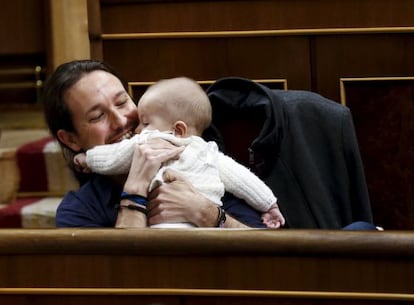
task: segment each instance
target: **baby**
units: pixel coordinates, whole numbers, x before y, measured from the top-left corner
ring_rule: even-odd
[[[262,213],[262,221],[268,228],[279,228],[285,224],[285,220],[277,204],[277,200],[270,188],[247,168],[220,152],[215,142],[207,142],[201,138],[202,133],[211,123],[212,110],[208,96],[200,86],[195,81],[185,77],[179,77],[170,79],[162,80],[149,87],[139,101],[137,108],[140,122],[135,136],[117,143],[97,146],[84,153],[75,156],[74,161],[82,170],[107,175],[121,174],[129,171],[134,150],[136,143],[141,144],[153,137],[165,139],[178,146],[186,146],[178,160],[173,160],[164,164],[150,184],[149,191],[163,183],[163,174],[168,167],[184,174],[198,191],[218,205],[222,205],[221,200],[225,190],[244,200],[254,208]],[[161,224],[157,227],[172,227],[192,226],[192,224]]]

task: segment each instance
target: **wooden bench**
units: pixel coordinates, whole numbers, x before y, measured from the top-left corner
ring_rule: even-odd
[[[260,229],[238,230],[195,229],[191,230],[145,229],[27,229],[0,230],[0,304],[7,304],[224,304],[414,304],[414,234],[410,232],[339,231],[321,230],[264,230]]]

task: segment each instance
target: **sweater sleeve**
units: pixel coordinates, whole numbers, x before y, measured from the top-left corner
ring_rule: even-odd
[[[219,151],[218,165],[220,176],[226,190],[237,197],[246,201],[251,206],[257,210],[263,212],[268,211],[272,204],[276,203],[277,199],[270,188],[265,183],[246,167],[236,162],[236,161],[220,152]]]
[[[118,143],[108,144],[95,146],[94,148],[90,149],[86,152],[86,161],[89,169],[93,172],[105,175],[112,175],[128,173],[130,168],[135,147],[136,144],[141,144],[142,140],[139,135],[136,135],[130,139],[126,139]]]

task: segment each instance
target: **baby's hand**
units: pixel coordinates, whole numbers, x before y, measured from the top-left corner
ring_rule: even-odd
[[[90,173],[90,170],[87,165],[86,160],[86,154],[84,153],[79,153],[74,156],[74,160],[73,161],[75,165],[76,170],[83,173]]]
[[[275,203],[268,211],[262,214],[262,220],[265,225],[269,228],[279,228],[285,224],[285,220],[277,204]]]

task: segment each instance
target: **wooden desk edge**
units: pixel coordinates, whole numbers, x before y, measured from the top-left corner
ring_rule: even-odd
[[[0,230],[0,255],[29,254],[96,254],[103,253],[117,255],[133,254],[170,255],[243,254],[269,255],[325,256],[366,256],[406,258],[414,257],[414,232],[406,231],[352,231],[330,230],[302,230],[284,229],[280,230],[260,229],[234,230],[226,229],[82,229],[8,229]]]

